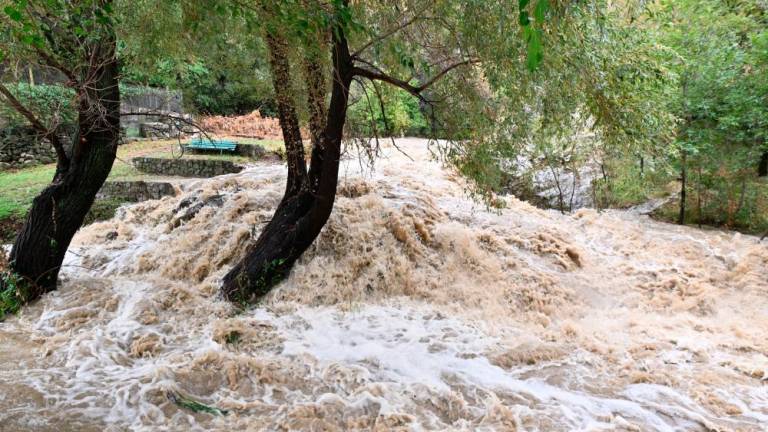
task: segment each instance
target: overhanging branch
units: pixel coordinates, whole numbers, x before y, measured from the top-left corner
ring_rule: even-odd
[[[405,81],[390,75],[377,68],[375,70],[364,67],[355,66],[353,69],[353,75],[383,82],[393,85],[400,88],[423,100],[421,93],[439,80],[452,70],[462,66],[478,63],[478,59],[465,59],[451,64],[423,83],[419,85],[413,85]],[[360,60],[360,62],[370,65],[370,63]]]

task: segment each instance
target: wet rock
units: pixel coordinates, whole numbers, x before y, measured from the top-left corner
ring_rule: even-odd
[[[188,207],[186,211],[171,222],[171,227],[174,229],[178,227],[182,224],[192,219],[205,207],[213,207],[220,208],[224,203],[224,199],[222,195],[214,195],[207,198],[203,201],[198,202],[192,205],[183,201],[179,206],[179,210]]]
[[[182,199],[179,204],[176,210],[177,213],[180,210],[188,207],[197,200],[197,196],[189,196],[189,197]]]

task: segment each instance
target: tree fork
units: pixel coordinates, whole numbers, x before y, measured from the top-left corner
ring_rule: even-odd
[[[352,63],[346,38],[339,27],[333,34],[333,70],[334,76],[330,104],[322,130],[314,138],[311,167],[309,174],[309,187],[303,187],[296,192],[288,188],[273,217],[263,230],[255,243],[248,248],[244,257],[223,279],[222,295],[230,301],[245,303],[264,295],[289,272],[295,262],[313,243],[330,216],[335,199],[341,144],[346,116],[349,87],[352,80]],[[289,69],[282,66],[288,62],[285,52],[280,50],[280,46],[269,44],[270,54],[276,61],[270,63],[276,90],[290,82]],[[290,98],[284,98],[286,112],[295,111],[295,102]],[[292,176],[301,175],[300,170],[294,170],[289,167],[288,184],[296,181]],[[289,130],[298,129],[298,120],[285,122]],[[284,129],[284,140],[287,147],[291,138]],[[318,66],[311,73],[322,73]],[[281,128],[283,111],[279,110],[281,114]]]
[[[291,76],[286,44],[273,34],[267,35],[267,43],[270,54],[270,62],[286,149],[289,154],[289,162],[286,192],[269,223],[265,226],[255,243],[248,247],[243,258],[224,277],[221,290],[225,299],[244,304],[264,295],[279,281],[286,276],[294,264],[316,239],[331,215],[335,199],[343,134],[346,117],[350,84],[356,76],[383,82],[403,89],[424,101],[421,93],[453,69],[474,64],[477,60],[470,58],[454,62],[420,85],[413,85],[378,70],[354,66],[357,62],[373,67],[371,63],[351,54],[342,23],[337,23],[330,33],[332,61],[331,70],[331,96],[328,109],[324,111],[324,88],[323,69],[318,57],[314,57],[311,51],[303,67],[308,87],[308,103],[310,110],[310,130],[312,145],[312,154],[308,173],[304,161],[293,160],[304,151],[297,148],[300,138],[295,103],[289,90]],[[309,182],[297,178],[306,174]]]

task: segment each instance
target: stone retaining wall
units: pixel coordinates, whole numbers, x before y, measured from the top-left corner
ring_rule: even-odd
[[[56,161],[56,155],[52,145],[48,140],[41,139],[40,134],[34,128],[21,126],[9,128],[0,129],[0,170],[12,168],[52,163]],[[60,138],[64,144],[65,150],[68,150],[70,146],[70,139],[66,134],[62,134]]]
[[[255,159],[261,158],[266,155],[266,150],[262,146],[258,145],[242,144],[238,143],[235,151],[238,155],[248,157]]]
[[[135,168],[142,172],[150,174],[158,175],[207,178],[226,174],[237,173],[243,170],[242,166],[237,165],[230,161],[222,160],[194,159],[172,159],[158,158],[139,157],[131,159]]]
[[[176,189],[168,182],[121,181],[109,181],[104,184],[97,195],[97,199],[117,199],[123,201],[136,202],[140,202],[152,199],[159,199],[165,196],[176,196]]]

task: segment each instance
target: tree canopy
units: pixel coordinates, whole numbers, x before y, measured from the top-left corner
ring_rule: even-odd
[[[267,287],[284,275],[317,235],[333,207],[339,158],[344,148],[354,146],[373,163],[378,153],[379,137],[407,133],[431,137],[435,153],[469,179],[470,192],[494,205],[496,194],[509,190],[510,176],[548,170],[558,182],[560,211],[567,208],[558,177],[573,175],[573,192],[582,170],[600,170],[591,180],[595,206],[624,206],[643,201],[679,179],[679,220],[752,227],[767,225],[768,198],[759,178],[768,175],[768,39],[765,3],[758,0],[662,0],[651,2],[536,0],[464,0],[332,1],[293,0],[269,2],[242,0],[45,1],[3,0],[0,52],[7,82],[13,64],[26,64],[51,70],[61,78],[59,88],[30,89],[19,83],[0,83],[9,117],[28,121],[54,141],[64,165],[69,161],[55,133],[63,119],[84,118],[89,110],[101,110],[99,100],[88,100],[99,64],[87,55],[101,52],[104,41],[114,41],[113,60],[121,62],[118,84],[137,83],[183,90],[190,108],[199,113],[235,114],[257,109],[280,118],[289,169],[286,194],[270,225],[251,249],[252,262],[236,266],[226,283]],[[695,192],[696,209],[685,205]],[[512,192],[524,197],[526,191],[516,186]],[[310,141],[310,154],[305,153],[303,141]]]

